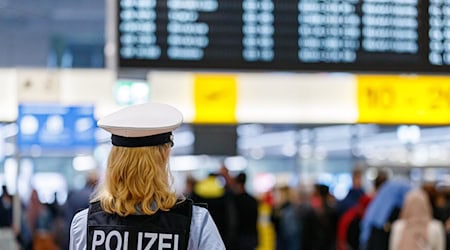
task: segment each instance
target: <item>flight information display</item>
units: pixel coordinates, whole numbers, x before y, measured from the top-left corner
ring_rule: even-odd
[[[450,72],[450,0],[282,0],[119,0],[118,5],[118,16],[117,35],[119,68],[164,68],[248,70],[327,71],[374,72]]]

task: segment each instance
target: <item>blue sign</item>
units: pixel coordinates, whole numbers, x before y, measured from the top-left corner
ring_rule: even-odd
[[[94,148],[96,144],[95,135],[96,125],[96,121],[94,117],[94,108],[92,105],[86,106],[72,106],[29,104],[24,105],[19,105],[19,114],[17,123],[19,127],[18,145],[21,150],[30,149],[34,146],[38,146],[42,149],[59,150],[86,149]]]

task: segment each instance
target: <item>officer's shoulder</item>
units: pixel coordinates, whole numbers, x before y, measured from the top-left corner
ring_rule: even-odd
[[[71,220],[71,225],[75,225],[86,224],[84,223],[87,218],[88,210],[86,207],[85,209],[81,209],[73,215],[73,216]]]
[[[208,209],[208,204],[206,203],[195,203],[192,205],[197,206],[203,208]]]
[[[208,208],[208,204],[206,203],[194,202],[192,199],[188,198],[184,198],[183,202],[192,206],[197,206],[202,207],[207,209]]]
[[[73,214],[74,218],[76,216],[83,216],[88,213],[89,207],[84,207],[86,208],[80,208],[76,210]]]
[[[205,203],[197,203],[192,200],[193,199],[185,198],[181,198],[183,199],[179,199],[177,203],[171,210],[179,213],[191,215],[193,207],[199,207],[207,209],[207,204]]]

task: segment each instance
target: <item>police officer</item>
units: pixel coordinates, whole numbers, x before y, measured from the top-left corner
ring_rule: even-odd
[[[222,240],[215,224],[207,209],[194,204],[189,200],[177,200],[176,194],[171,190],[169,179],[168,161],[173,143],[172,131],[179,127],[182,122],[182,114],[176,109],[166,104],[154,103],[148,103],[127,107],[103,118],[98,122],[98,126],[110,132],[113,146],[110,153],[104,179],[99,185],[91,201],[89,208],[78,212],[72,220],[70,231],[70,250],[90,249],[88,250],[100,249],[133,250],[156,249],[188,250],[200,249],[217,250],[225,248]]]

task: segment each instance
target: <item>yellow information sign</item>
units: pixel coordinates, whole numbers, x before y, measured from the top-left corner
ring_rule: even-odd
[[[450,77],[440,76],[387,76],[357,75],[358,93],[358,105],[359,115],[358,122],[364,123],[409,124],[450,124]]]
[[[236,118],[235,114],[237,95],[237,81],[236,76],[232,75],[204,74],[196,74],[194,77],[194,90],[195,108],[196,114],[194,120],[195,123],[236,123]]]

